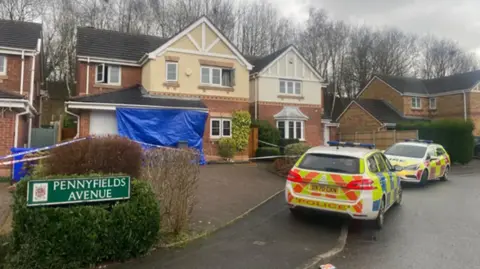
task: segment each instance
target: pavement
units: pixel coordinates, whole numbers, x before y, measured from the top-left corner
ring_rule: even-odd
[[[326,252],[335,247],[340,233],[340,228],[344,220],[337,217],[319,214],[310,214],[300,218],[294,218],[286,205],[282,193],[276,196],[240,220],[212,234],[208,237],[191,242],[183,249],[162,249],[155,251],[149,256],[128,263],[109,266],[109,268],[122,269],[132,268],[141,269],[159,268],[192,269],[218,269],[222,268],[237,269],[259,269],[272,268],[281,269],[304,268],[301,266],[319,254]]]
[[[475,159],[468,167],[453,167],[449,182],[433,182],[425,188],[408,185],[404,188],[403,205],[388,212],[386,216],[384,229],[379,232],[363,228],[358,223],[351,226],[346,246],[344,252],[332,259],[323,263],[330,262],[339,269],[352,268],[358,269],[411,268],[433,268],[437,269],[458,268],[479,268],[480,262],[480,256],[477,251],[480,247],[480,215],[478,211],[480,200],[480,161]]]

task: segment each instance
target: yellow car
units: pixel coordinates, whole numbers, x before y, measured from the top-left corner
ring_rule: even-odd
[[[307,151],[297,162],[288,174],[285,190],[285,197],[291,211],[294,215],[304,208],[343,214],[355,219],[374,220],[378,229],[382,228],[384,223],[384,213],[395,204],[400,204],[402,200],[402,190],[400,181],[396,174],[401,168],[392,165],[381,151],[373,149],[375,145],[346,142],[330,141],[328,146],[315,147]]]
[[[440,179],[444,181],[448,180],[448,175],[451,166],[450,157],[444,148],[440,145],[428,140],[407,140],[404,142],[397,143],[384,151],[384,153],[392,164],[401,166],[404,169],[397,174],[403,182],[410,182],[417,183],[424,185],[430,180]]]

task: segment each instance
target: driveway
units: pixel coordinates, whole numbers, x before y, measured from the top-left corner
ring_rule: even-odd
[[[385,229],[377,233],[353,225],[350,230],[346,248],[344,252],[330,262],[338,268],[374,269],[395,268],[433,268],[437,269],[458,268],[478,268],[480,261],[478,253],[480,246],[480,215],[478,209],[480,202],[480,161],[475,160],[467,167],[453,167],[449,182],[435,182],[424,188],[410,186],[404,190],[404,203],[400,208],[395,208],[386,215]]]

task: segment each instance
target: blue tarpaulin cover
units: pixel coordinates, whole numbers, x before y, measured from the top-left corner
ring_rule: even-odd
[[[20,162],[13,164],[12,175],[12,177],[13,181],[17,182],[25,176],[26,176],[26,172],[23,168],[24,166],[24,162]],[[35,149],[33,148],[11,148],[11,153],[14,154],[24,152],[25,152]],[[12,159],[15,160],[19,160],[23,159],[24,155],[22,154],[20,155],[16,156]]]
[[[188,141],[188,147],[197,149],[201,155],[200,163],[205,165],[205,160],[203,152],[203,136],[208,113],[200,111],[175,109],[147,109],[125,108],[117,108],[116,111],[118,130],[119,135],[141,142],[146,143],[163,146],[176,147],[180,141]]]

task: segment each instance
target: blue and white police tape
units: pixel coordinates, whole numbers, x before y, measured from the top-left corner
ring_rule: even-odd
[[[34,161],[47,158],[49,157],[48,155],[46,156],[35,157],[29,158],[18,160],[8,161],[4,162],[0,162],[0,165],[10,165],[23,162],[27,162]]]
[[[277,145],[270,143],[260,140],[257,141],[260,143],[274,147],[282,148],[284,148]]]
[[[87,139],[91,138],[89,137],[85,137],[83,138],[76,139],[74,140],[68,141],[53,145],[49,146],[47,146],[36,149],[28,150],[30,151],[21,152],[0,157],[0,161],[3,160],[12,158],[32,153],[40,152],[41,151],[48,150],[59,147],[71,144],[77,142]]]

